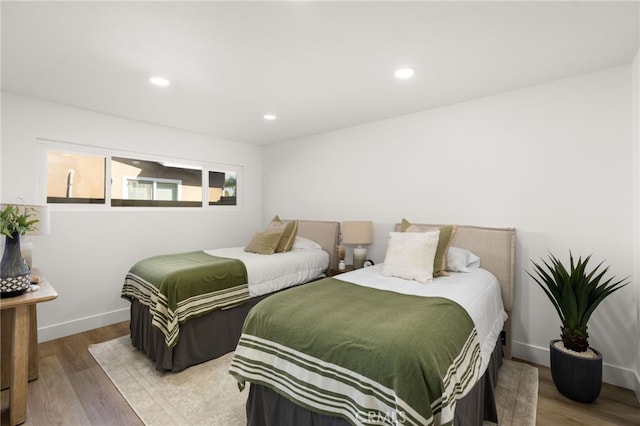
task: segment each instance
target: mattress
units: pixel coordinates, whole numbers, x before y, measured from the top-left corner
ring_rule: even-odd
[[[490,357],[507,316],[502,303],[500,286],[495,276],[482,268],[471,268],[469,272],[450,272],[448,276],[435,278],[430,284],[424,284],[399,278],[385,276],[381,274],[382,265],[376,265],[335,276],[334,278],[354,284],[404,294],[429,297],[444,297],[461,305],[468,313],[474,323],[480,343],[482,360],[480,369],[481,375],[486,370]]]
[[[247,270],[247,275],[250,297],[260,296],[321,277],[329,266],[329,254],[322,249],[294,249],[288,252],[271,255],[263,255],[244,251],[243,247],[233,247],[207,250],[203,251],[210,255],[237,259],[243,262]]]

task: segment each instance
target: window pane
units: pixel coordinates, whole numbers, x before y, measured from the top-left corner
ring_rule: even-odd
[[[237,205],[237,176],[236,172],[231,172],[209,171],[209,186],[208,191],[209,201],[209,205]]]
[[[153,182],[147,181],[137,180],[131,179],[127,179],[127,194],[126,198],[128,199],[149,200],[153,200]]]
[[[85,155],[63,152],[47,151],[47,203],[90,203],[105,204],[105,171],[106,157]]]
[[[112,157],[111,167],[112,181],[111,206],[173,206],[198,207],[202,205],[202,170],[193,167],[174,165],[162,162],[151,161],[119,157]]]
[[[156,185],[156,193],[154,198],[160,200],[168,200],[177,201],[178,193],[178,185],[173,183],[168,183],[158,182]]]

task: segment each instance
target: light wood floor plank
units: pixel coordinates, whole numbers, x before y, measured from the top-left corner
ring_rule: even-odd
[[[83,398],[80,401],[91,425],[106,424],[112,426],[123,425],[130,426],[143,425],[143,424],[119,392],[115,386],[94,386],[95,383],[105,383],[110,381],[102,369],[97,364],[87,369],[76,374],[71,378],[71,382],[77,394],[82,394]],[[108,423],[104,423],[106,418]]]
[[[603,383],[601,394],[595,402],[588,404],[573,401],[563,396],[555,387],[549,368],[527,362],[539,368],[539,397],[537,415],[537,425],[554,425],[607,426],[640,425],[640,405],[633,391],[605,383]]]
[[[129,333],[127,321],[40,344],[40,378],[28,384],[27,425],[81,425],[138,426],[142,423],[95,361],[87,350],[89,345],[109,340]],[[594,404],[584,404],[572,401],[561,395],[555,387],[548,368],[536,365],[539,369],[540,382],[537,415],[537,424],[541,426],[619,426],[640,425],[640,405],[633,391],[606,384],[603,385],[601,394]],[[2,413],[0,426],[8,425],[8,391],[2,391]]]
[[[40,359],[40,373],[38,379],[29,383],[28,408],[28,417],[25,425],[88,425],[90,422],[70,381],[63,368],[58,356],[51,356]]]

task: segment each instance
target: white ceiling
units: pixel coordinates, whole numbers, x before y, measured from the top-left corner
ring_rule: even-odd
[[[504,2],[310,2],[2,2],[2,90],[60,103],[241,142],[262,145],[396,116],[585,73],[631,63],[639,47],[639,2]],[[412,66],[417,73],[411,80],[398,81],[392,75],[399,66]],[[163,75],[172,81],[168,88],[157,88],[147,81],[152,75]],[[266,112],[279,116],[271,122],[262,119]]]

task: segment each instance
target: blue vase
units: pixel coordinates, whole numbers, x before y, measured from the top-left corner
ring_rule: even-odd
[[[11,237],[5,237],[5,246],[0,265],[0,297],[9,297],[21,295],[30,287],[30,272],[29,268],[24,261],[21,254],[20,245],[20,236],[19,232],[14,232]]]

